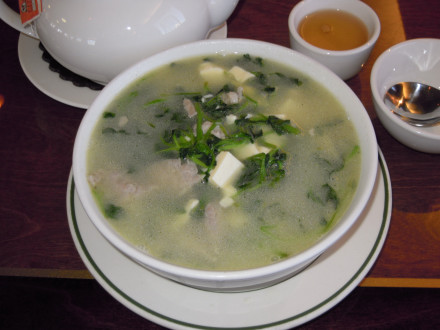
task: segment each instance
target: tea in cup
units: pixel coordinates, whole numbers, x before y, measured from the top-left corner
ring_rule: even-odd
[[[354,76],[360,71],[367,60],[380,34],[380,22],[375,12],[363,2],[358,0],[303,0],[296,5],[290,13],[288,21],[291,47],[296,50],[316,60],[326,66],[344,80],[348,79]]]

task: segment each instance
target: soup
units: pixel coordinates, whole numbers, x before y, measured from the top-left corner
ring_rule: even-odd
[[[352,14],[341,10],[329,9],[314,12],[306,16],[300,23],[298,27],[298,32],[304,40],[317,47],[329,50],[342,51],[357,48],[364,44],[368,41],[368,30],[364,23],[358,18]]]
[[[334,226],[351,201],[359,179],[361,154],[356,133],[343,108],[324,87],[304,75],[278,63],[246,54],[242,55],[214,55],[175,62],[157,69],[137,81],[120,93],[108,107],[94,129],[88,151],[87,166],[88,180],[98,205],[111,225],[125,240],[154,257],[176,265],[205,270],[240,270],[268,265],[297,254],[312,245]]]

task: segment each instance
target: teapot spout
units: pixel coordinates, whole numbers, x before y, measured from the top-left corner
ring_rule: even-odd
[[[225,22],[232,13],[237,5],[239,0],[206,0],[208,5],[211,22],[212,27],[218,26]]]

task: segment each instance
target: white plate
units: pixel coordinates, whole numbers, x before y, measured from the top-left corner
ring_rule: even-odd
[[[236,328],[271,328],[282,329],[300,325],[317,317],[336,305],[356,287],[373,265],[384,243],[390,222],[392,197],[389,173],[383,156],[380,152],[378,174],[372,196],[365,210],[354,226],[338,244],[318,258],[314,263],[301,273],[281,283],[265,289],[241,293],[216,293],[199,290],[182,285],[153,274],[122,254],[100,235],[87,216],[80,202],[71,176],[69,180],[67,195],[67,204],[70,229],[79,254],[89,270],[100,284],[115,298],[124,305],[141,316],[163,326],[176,329],[201,328],[229,329]]]
[[[99,91],[94,91],[87,87],[76,87],[72,82],[63,80],[59,77],[58,73],[54,72],[49,69],[49,64],[42,59],[43,52],[39,47],[40,41],[24,34],[20,34],[18,44],[18,53],[20,64],[25,74],[32,84],[45,94],[50,97],[62,103],[72,106],[84,109],[88,108],[99,93]],[[208,37],[210,39],[222,39],[227,37],[227,24],[225,23],[212,31]]]

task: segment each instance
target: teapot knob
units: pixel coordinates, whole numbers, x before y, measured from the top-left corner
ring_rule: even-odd
[[[209,12],[211,20],[211,24],[214,28],[214,26],[218,26],[227,20],[227,18],[231,15],[235,8],[238,3],[238,0],[206,0],[207,4],[208,4]]]

